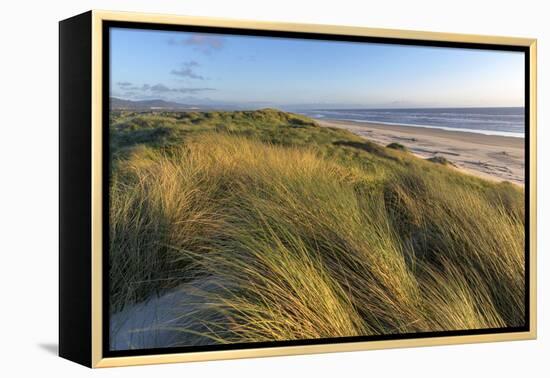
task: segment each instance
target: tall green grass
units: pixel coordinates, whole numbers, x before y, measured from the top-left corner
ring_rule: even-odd
[[[247,342],[514,326],[524,324],[524,233],[523,190],[509,184],[494,184],[459,173],[451,168],[418,159],[406,152],[387,149],[332,130],[330,135],[306,122],[312,136],[309,143],[271,141],[261,126],[247,135],[238,126],[187,133],[182,141],[162,146],[141,144],[127,151],[113,166],[110,215],[110,299],[113,312],[179,285],[201,288],[194,293],[201,299],[189,313],[185,302],[181,304],[181,316],[196,325],[181,329],[182,344],[193,342]],[[295,132],[295,123],[279,126],[282,136]]]

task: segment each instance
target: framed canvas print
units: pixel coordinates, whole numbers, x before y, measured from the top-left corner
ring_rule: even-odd
[[[536,41],[532,39],[449,34],[320,25],[290,24],[93,11],[60,22],[60,356],[87,366],[97,367],[526,339],[536,338],[535,244],[536,226]]]

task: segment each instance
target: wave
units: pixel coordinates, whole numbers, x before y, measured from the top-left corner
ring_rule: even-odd
[[[503,131],[489,130],[475,129],[461,128],[457,128],[442,126],[435,126],[416,124],[410,124],[390,122],[373,121],[354,119],[339,119],[339,120],[356,122],[361,123],[373,123],[389,125],[398,126],[418,127],[434,129],[439,129],[448,131],[467,132],[488,135],[505,136],[509,137],[524,138],[524,133]]]
[[[300,112],[314,118],[322,118],[338,120],[346,120],[358,122],[368,122],[392,125],[421,127],[463,132],[469,132],[488,135],[497,135],[524,138],[525,124],[524,108],[460,108],[454,109],[381,109],[377,110],[369,109],[350,109],[328,110],[320,109]]]

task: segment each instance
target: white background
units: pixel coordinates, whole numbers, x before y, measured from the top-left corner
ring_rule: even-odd
[[[120,376],[145,377],[274,376],[278,377],[311,376],[349,377],[354,376],[495,377],[550,376],[550,336],[547,307],[549,294],[548,257],[550,219],[548,170],[550,141],[547,123],[550,112],[549,74],[550,60],[550,29],[545,1],[496,1],[464,0],[448,1],[402,0],[357,1],[241,0],[148,0],[63,1],[2,1],[0,93],[2,106],[0,142],[0,217],[1,221],[0,246],[0,287],[2,298],[0,310],[0,374],[4,377],[33,376],[76,377],[94,375],[104,377]],[[538,37],[539,103],[539,270],[539,340],[533,341],[375,351],[126,368],[92,371],[55,356],[57,346],[58,148],[58,21],[93,8],[305,23],[319,23],[465,33]]]

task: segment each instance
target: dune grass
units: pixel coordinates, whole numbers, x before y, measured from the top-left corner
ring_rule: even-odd
[[[524,322],[524,190],[507,183],[495,184],[457,172],[450,167],[428,162],[401,151],[376,145],[344,131],[321,128],[306,118],[270,110],[258,112],[245,112],[163,115],[123,114],[112,123],[113,158],[110,217],[110,299],[113,312],[171,288],[200,286],[201,281],[215,282],[200,292],[201,304],[188,314],[185,303],[181,303],[181,315],[201,326],[182,329],[182,344],[199,342],[228,343],[521,326]],[[149,134],[144,143],[143,130],[170,129],[161,137]],[[136,118],[143,121],[131,130]]]
[[[385,147],[403,151],[407,151],[407,148],[403,145],[401,143],[393,142],[391,143],[390,143]]]

